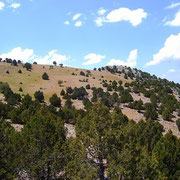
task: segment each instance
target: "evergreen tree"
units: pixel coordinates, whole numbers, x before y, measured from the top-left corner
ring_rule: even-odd
[[[142,109],[143,111],[143,101],[140,99],[137,103],[136,108],[138,111],[139,113]]]
[[[43,92],[39,91],[36,91],[34,94],[35,99],[39,101],[41,104],[44,100],[44,96]]]
[[[42,76],[42,79],[45,80],[49,80],[49,77],[47,73],[45,71]]]
[[[49,102],[52,103],[50,104],[56,107],[60,107],[61,105],[61,99],[56,95],[58,94],[53,94],[51,98],[50,96]]]
[[[32,69],[32,65],[29,63],[25,63],[24,65],[24,69],[25,67],[27,71],[28,69],[28,71]]]
[[[180,165],[179,161],[180,157],[180,141],[174,136],[173,136],[171,131],[169,131],[165,136],[161,138],[161,139],[156,145],[153,151],[152,157],[153,159],[154,167],[157,173],[157,176],[153,179],[172,179],[174,180],[179,179],[180,175]]]
[[[65,93],[64,89],[62,89],[60,95],[63,96],[65,95]]]
[[[63,171],[64,169],[65,162],[63,154],[63,146],[65,142],[66,138],[65,136],[65,132],[62,120],[58,118],[47,110],[49,109],[43,106],[35,115],[31,117],[29,122],[24,126],[22,134],[23,139],[21,152],[19,157],[19,161],[18,168],[19,170],[27,172],[29,179],[42,179],[46,180],[53,179],[57,179],[59,173]]]

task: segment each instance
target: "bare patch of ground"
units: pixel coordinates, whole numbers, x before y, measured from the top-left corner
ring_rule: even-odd
[[[67,133],[66,137],[68,138],[72,137],[76,137],[75,128],[75,126],[70,124],[65,123],[65,125],[64,125],[67,131]]]

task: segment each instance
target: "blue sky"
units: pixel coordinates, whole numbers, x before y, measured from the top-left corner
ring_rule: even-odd
[[[180,67],[180,1],[176,0],[91,0],[0,0],[0,37],[1,41],[0,52],[0,57],[4,58],[8,57],[30,62],[36,61],[40,64],[51,64],[54,60],[67,66],[91,69],[95,67],[100,67],[108,65],[125,65],[137,68],[155,75],[159,77],[163,77],[176,82],[180,82],[180,75],[179,77]]]

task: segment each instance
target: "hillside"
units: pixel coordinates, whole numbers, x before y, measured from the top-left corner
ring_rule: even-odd
[[[14,66],[9,63],[1,62],[0,65],[0,78],[2,82],[7,82],[12,90],[17,93],[24,95],[28,93],[34,98],[34,93],[39,90],[44,93],[45,100],[49,105],[49,98],[55,93],[61,97],[62,102],[63,106],[66,100],[66,99],[59,95],[63,88],[65,91],[68,87],[75,88],[85,87],[89,84],[91,88],[87,89],[88,95],[88,99],[91,100],[93,96],[93,92],[92,87],[98,88],[102,88],[105,93],[109,91],[111,95],[115,92],[118,92],[119,90],[112,89],[108,90],[107,88],[108,82],[112,83],[114,81],[122,81],[122,85],[125,89],[130,90],[130,94],[135,102],[140,100],[144,103],[142,104],[151,103],[150,93],[150,89],[152,89],[148,83],[156,84],[160,83],[162,86],[171,87],[173,96],[174,96],[179,104],[179,85],[169,81],[161,79],[144,72],[126,67],[121,66],[107,67],[95,70],[88,70],[75,68],[55,66],[33,64],[31,70],[27,71],[23,66],[23,64],[18,64],[18,66]],[[171,120],[163,120],[162,114],[158,113],[157,120],[163,125],[165,130],[164,135],[170,128],[175,136],[180,137],[180,133],[177,127],[176,122],[178,118],[178,110],[172,110],[171,116],[172,114]],[[128,101],[126,102],[122,102],[118,105],[121,109],[123,114],[127,116],[128,118],[138,122],[142,119],[145,120],[145,111],[143,108],[140,113],[136,108],[129,107]],[[84,107],[83,102],[77,99],[72,99],[73,105],[78,109],[83,109]],[[41,75],[45,72],[49,75],[49,80],[43,80]],[[23,92],[19,92],[20,87],[22,88]],[[17,73],[20,69],[23,73]],[[82,71],[86,75],[80,75]],[[58,81],[62,81],[60,85],[59,86]],[[113,104],[117,104],[118,101]],[[139,90],[144,86],[143,89]],[[161,104],[159,101],[159,106]],[[138,82],[139,88],[137,85]],[[160,89],[156,90],[159,91]]]
[[[1,62],[0,65],[0,80],[8,83],[14,92],[19,93],[19,88],[22,87],[23,91],[21,94],[24,94],[29,93],[32,97],[34,93],[34,92],[38,90],[40,90],[44,92],[45,98],[48,102],[50,96],[54,93],[56,93],[59,95],[61,90],[66,88],[67,87],[73,87],[71,88],[85,86],[89,84],[93,87],[101,87],[103,88],[100,80],[106,79],[106,80],[110,81],[117,80],[115,81],[121,80],[125,83],[126,82],[131,82],[131,80],[125,80],[122,75],[118,76],[114,75],[107,71],[98,71],[89,70],[90,72],[90,76],[88,77],[79,75],[82,70],[85,74],[87,74],[87,70],[67,67],[62,68],[58,66],[40,65],[33,64],[32,66],[32,70],[28,72],[25,68],[24,69],[22,64],[18,64],[18,66],[13,66],[9,63]],[[49,77],[49,80],[43,80],[42,78],[42,74],[46,71]],[[64,81],[63,82],[61,86],[59,86],[58,81],[60,80]],[[88,79],[88,82],[81,82],[78,80],[85,80]],[[18,73],[18,69],[22,71],[22,74]],[[6,73],[6,71],[9,71],[9,74]],[[53,66],[53,69],[49,68]],[[76,75],[72,75],[73,72]]]
[[[0,149],[0,179],[114,179],[179,179],[180,131],[180,102],[179,98],[180,89],[180,85],[141,71],[122,66],[108,66],[92,70],[79,69],[66,67],[50,66],[46,66],[34,64],[30,70],[31,64],[18,64],[14,63],[0,62],[0,101]]]

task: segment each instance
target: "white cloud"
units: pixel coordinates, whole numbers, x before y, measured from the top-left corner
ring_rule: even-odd
[[[74,21],[78,19],[82,14],[80,13],[78,13],[74,15],[72,19]]]
[[[1,54],[0,56],[2,59],[9,58],[19,60],[25,61],[24,62],[32,60],[35,56],[33,50],[31,49],[24,49],[24,51],[21,47],[17,47],[13,49],[8,53]]]
[[[97,13],[97,14],[101,16],[102,15],[103,15],[108,11],[102,8],[100,8]]]
[[[128,58],[126,62],[122,60],[112,59],[106,64],[111,66],[115,65],[121,65],[131,67],[135,67],[137,63],[137,51],[138,53],[137,49],[135,49],[131,51]]]
[[[98,27],[102,26],[103,24],[104,17],[103,19],[103,17],[99,17],[95,19],[95,22]]]
[[[180,26],[180,11],[178,11],[175,15],[174,19],[172,21],[168,21],[164,24],[166,25],[175,26]]]
[[[48,53],[49,54],[43,57],[35,55],[34,51],[31,49],[22,49],[21,47],[17,47],[13,49],[8,53],[5,53],[0,55],[0,58],[5,59],[5,58],[9,58],[18,60],[22,60],[24,62],[30,62],[35,61],[39,64],[52,64],[54,60],[55,61],[59,64],[68,61],[68,57],[64,55],[59,54],[58,55],[57,50],[53,50]]]
[[[39,64],[52,64],[54,60],[55,61],[57,62],[57,64],[64,63],[68,60],[68,57],[64,55],[59,54],[58,55],[57,50],[53,50],[49,52],[48,55],[47,55],[43,57],[38,57],[33,60],[35,61]]]
[[[180,3],[172,3],[172,4],[166,7],[166,9],[172,9],[177,7],[180,6]]]
[[[4,10],[3,9],[5,6],[6,5],[2,2],[0,2],[0,10]]]
[[[85,60],[88,60],[82,64],[84,65],[88,65],[100,63],[105,57],[105,56],[92,53],[89,54],[84,57]]]
[[[70,24],[69,21],[65,21],[64,23],[65,25],[69,25]]]
[[[104,23],[113,23],[123,21],[127,21],[133,25],[134,26],[135,26],[139,25],[142,21],[144,19],[147,17],[147,14],[143,9],[131,10],[128,8],[121,8],[113,10],[104,17],[98,18],[97,17],[95,21],[97,25],[97,26],[101,26]]]
[[[167,71],[172,73],[177,71],[174,69],[170,69]]]
[[[160,49],[158,53],[154,55],[153,56],[153,60],[147,63],[146,62],[146,66],[149,66],[156,65],[162,62],[169,61],[180,61],[180,33],[177,35],[170,35],[166,40],[164,44],[164,47]]]
[[[82,21],[77,21],[74,25],[74,26],[78,27],[82,26]]]
[[[12,3],[10,6],[10,7],[15,9],[20,7],[20,3]]]

